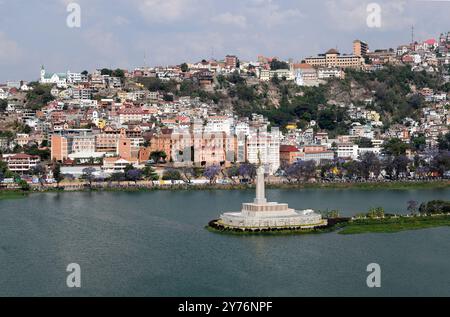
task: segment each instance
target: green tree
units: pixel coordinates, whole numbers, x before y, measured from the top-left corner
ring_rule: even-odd
[[[329,108],[328,108],[319,112],[318,119],[318,124],[321,129],[330,130],[334,130],[336,127],[335,114],[333,110]]]
[[[22,191],[29,191],[31,188],[29,184],[24,180],[20,180],[18,183],[18,184]]]
[[[383,152],[388,155],[398,156],[400,155],[404,155],[409,147],[409,146],[398,138],[392,138],[383,144]]]
[[[163,163],[167,157],[166,153],[163,151],[153,151],[155,152],[151,152],[150,157],[155,163],[159,163],[162,159]]]
[[[8,101],[7,100],[1,99],[0,102],[0,112],[4,112],[6,109],[8,105]]]
[[[372,148],[373,146],[371,139],[365,137],[361,137],[354,143],[356,144],[361,148]]]
[[[180,67],[181,71],[185,73],[189,71],[189,67],[188,67],[187,63],[182,63]]]
[[[124,70],[120,69],[117,69],[112,72],[112,76],[122,78],[122,80],[125,76]]]
[[[33,84],[33,90],[28,91],[26,97],[27,103],[26,101],[26,106],[31,109],[34,110],[39,110],[45,105],[49,102],[54,100],[54,98],[52,94],[51,95],[52,85],[47,85],[41,84],[35,83],[37,84]]]
[[[110,69],[104,68],[100,71],[101,73],[101,75],[107,75],[111,76],[113,73],[114,72]]]
[[[280,61],[276,59],[273,59],[270,64],[270,66],[271,70],[288,69],[289,69],[289,64],[283,61]]]
[[[55,163],[53,167],[52,174],[53,172],[53,177],[56,181],[57,183],[58,188],[60,183],[64,178],[64,177],[61,172],[61,165],[59,163]]]
[[[426,138],[424,134],[421,134],[417,136],[411,138],[411,143],[414,149],[417,150],[421,151],[425,149],[426,145]]]
[[[95,177],[94,172],[95,174],[95,168],[91,167],[87,167],[82,170],[82,179],[87,180],[89,184],[89,187],[92,188],[92,182],[94,181]]]
[[[120,172],[116,172],[112,174],[111,173],[110,180],[110,181],[114,181],[119,183],[120,185],[120,182],[125,180],[126,179],[125,174],[125,173]]]
[[[150,166],[146,166],[143,170],[143,174],[146,179],[150,180],[155,181],[159,180],[159,176],[156,172],[155,169]]]
[[[438,141],[438,146],[440,150],[445,150],[450,151],[450,132],[448,132],[444,135],[439,136]]]
[[[164,171],[162,180],[180,180],[182,179],[181,174],[178,170],[174,169],[169,169],[165,171]]]

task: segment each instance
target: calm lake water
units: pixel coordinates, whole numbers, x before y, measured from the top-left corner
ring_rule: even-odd
[[[388,234],[340,235],[336,233],[295,236],[233,236],[211,233],[204,229],[204,225],[224,211],[239,210],[242,202],[251,201],[255,193],[248,191],[163,191],[143,193],[108,192],[92,193],[57,193],[35,194],[26,199],[0,201],[0,296],[359,296],[450,296],[450,228],[439,228]],[[434,199],[450,199],[450,189],[408,190],[311,190],[268,190],[268,198],[273,201],[286,202],[298,209],[339,209],[343,215],[352,215],[380,205],[388,212],[399,212],[405,209],[407,200],[427,201]],[[66,266],[71,263],[79,263],[82,271],[82,289],[69,289],[66,285]],[[366,286],[367,265],[374,262],[381,265],[382,288],[371,289]]]

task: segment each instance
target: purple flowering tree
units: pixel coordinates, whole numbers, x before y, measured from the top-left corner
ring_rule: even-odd
[[[214,165],[207,167],[204,172],[204,176],[210,180],[210,183],[214,183],[216,180],[218,175],[220,174],[221,170],[220,166]]]
[[[243,178],[255,179],[256,175],[256,167],[254,164],[248,163],[244,163],[240,165],[238,171],[239,176],[240,176]]]
[[[126,179],[130,181],[134,181],[136,184],[138,180],[142,179],[142,176],[143,172],[141,170],[137,169],[132,169],[128,171],[127,170],[125,177],[126,175]]]

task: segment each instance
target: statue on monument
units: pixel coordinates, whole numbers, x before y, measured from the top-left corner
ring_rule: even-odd
[[[265,181],[264,177],[265,169],[261,162],[260,156],[260,152],[258,150],[258,157],[259,165],[257,169],[256,186],[256,197],[254,201],[255,204],[259,204],[260,205],[268,203],[265,197]]]

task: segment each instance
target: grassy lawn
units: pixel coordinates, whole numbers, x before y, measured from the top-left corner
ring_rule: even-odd
[[[19,191],[13,191],[7,190],[9,191],[4,190],[0,190],[0,200],[9,199],[18,199],[27,197],[27,193],[26,193]]]
[[[356,220],[349,223],[338,233],[342,234],[350,234],[373,233],[392,233],[409,230],[416,230],[437,227],[450,226],[450,215],[445,216],[439,216],[415,217],[407,218],[405,217],[393,219],[373,220]]]

